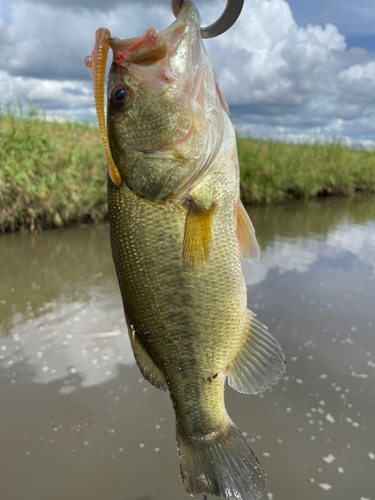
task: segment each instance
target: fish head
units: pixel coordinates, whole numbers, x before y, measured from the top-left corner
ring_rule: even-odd
[[[169,27],[163,30],[148,29],[140,37],[122,40],[114,38],[109,41],[114,55],[107,84],[107,132],[114,163],[128,187],[146,197],[162,201],[182,195],[208,167],[219,145],[223,131],[223,104],[217,82],[214,67],[206,52],[201,38],[199,12],[191,1],[185,1],[177,18]]]
[[[111,147],[113,155],[117,156],[114,149],[118,149],[120,157],[132,150],[144,153],[159,150],[173,137],[186,134],[186,130],[191,124],[189,119],[184,117],[186,113],[186,98],[180,90],[176,77],[169,69],[169,46],[156,30],[151,28],[137,39],[115,41],[111,43],[114,54],[108,81],[108,103],[107,122],[108,132],[111,139]]]

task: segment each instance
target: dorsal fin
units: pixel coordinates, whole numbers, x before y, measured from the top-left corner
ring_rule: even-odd
[[[258,261],[260,257],[260,249],[255,235],[255,231],[249,216],[246,211],[240,199],[238,203],[237,216],[237,232],[240,251],[242,257],[247,259],[250,261],[255,257]]]

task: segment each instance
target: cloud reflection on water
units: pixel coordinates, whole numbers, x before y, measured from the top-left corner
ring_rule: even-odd
[[[111,269],[109,249],[107,245],[95,245],[95,239],[103,239],[103,226],[82,229],[78,228],[69,232],[71,243],[70,251],[59,254],[59,267],[71,270],[66,276],[66,283],[62,282],[65,275],[61,272],[55,276],[47,272],[48,285],[53,291],[54,295],[38,309],[37,314],[29,316],[18,312],[14,313],[9,337],[0,338],[0,368],[9,369],[15,364],[26,363],[32,370],[34,383],[44,384],[64,378],[68,375],[74,375],[73,381],[85,387],[97,385],[116,377],[119,365],[134,365],[134,360],[123,315],[121,300],[114,273],[105,275],[102,283],[93,281],[93,275],[101,276],[102,269]],[[375,221],[370,219],[361,224],[352,222],[344,215],[338,222],[321,233],[311,232],[301,236],[301,231],[296,231],[297,236],[274,233],[263,245],[260,262],[244,263],[244,272],[247,285],[251,287],[264,281],[271,270],[277,269],[279,273],[294,271],[305,273],[322,257],[337,261],[343,253],[349,253],[368,266],[375,275]],[[82,266],[80,254],[86,255],[85,244],[93,252],[95,247],[98,253],[95,258],[91,257],[91,265]],[[62,230],[43,234],[43,239],[63,240],[68,233]],[[23,287],[33,287],[27,280],[36,281],[43,290],[44,284],[41,277],[37,279],[31,274],[24,276]],[[58,287],[62,290],[70,289],[70,302],[55,296]],[[61,393],[67,394],[75,390],[74,383],[61,387]],[[121,332],[112,336],[96,337],[91,335],[105,332]],[[257,232],[262,238],[262,228],[267,226],[267,221],[263,219],[263,224],[257,225]],[[27,311],[28,303],[18,304],[16,310]],[[75,265],[80,271],[79,279],[73,280]],[[26,293],[20,302],[31,299]],[[17,377],[14,373],[13,383],[17,383]],[[83,230],[87,238],[80,237]],[[81,247],[79,253],[74,245]],[[80,290],[85,290],[85,295],[80,294]],[[43,266],[43,258],[38,266]],[[17,287],[17,276],[14,282]],[[81,300],[73,300],[78,296]],[[13,258],[10,252],[8,258]],[[78,255],[78,261],[73,260]]]
[[[291,271],[306,272],[322,256],[334,259],[344,252],[348,252],[364,263],[369,265],[375,273],[375,221],[369,221],[362,225],[353,224],[346,221],[341,223],[333,230],[324,235],[293,238],[282,236],[276,236],[272,242],[262,249],[260,262],[253,260],[251,264],[246,260],[243,265],[246,282],[248,286],[259,284],[265,279],[270,269],[277,267],[280,273]]]
[[[26,363],[34,371],[33,382],[38,383],[49,383],[73,374],[82,387],[87,387],[99,384],[116,376],[118,364],[130,365],[135,363],[131,349],[121,305],[112,308],[110,304],[114,297],[105,297],[97,299],[94,294],[89,302],[83,302],[63,303],[56,306],[53,311],[34,319],[30,319],[25,323],[14,327],[11,335],[0,342],[0,366],[8,368],[20,362]],[[100,337],[91,335],[105,332],[119,332],[119,335]],[[63,386],[61,392],[65,394],[74,391],[74,386]],[[97,295],[101,294],[101,290],[96,290]]]

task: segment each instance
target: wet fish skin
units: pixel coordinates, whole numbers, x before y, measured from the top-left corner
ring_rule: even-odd
[[[120,187],[108,180],[108,200],[112,250],[131,341],[136,360],[144,376],[156,386],[169,391],[176,416],[176,431],[182,480],[189,493],[207,493],[228,499],[257,500],[264,494],[265,475],[251,449],[226,412],[224,401],[224,386],[227,375],[232,386],[242,392],[258,392],[277,382],[284,370],[285,361],[279,346],[247,309],[246,287],[242,271],[238,229],[247,225],[250,257],[257,254],[255,235],[239,201],[239,181],[235,134],[227,113],[226,105],[217,86],[214,68],[204,49],[199,32],[199,15],[192,2],[185,2],[176,22],[167,30],[147,32],[140,40],[111,42],[114,56],[108,83],[108,136],[113,158],[122,180]],[[126,87],[131,95],[129,104],[122,108],[115,107],[111,100],[114,90]],[[203,234],[204,253],[194,234],[195,230]],[[141,57],[149,57],[147,64],[132,53],[138,49]],[[186,231],[190,221],[191,234]]]

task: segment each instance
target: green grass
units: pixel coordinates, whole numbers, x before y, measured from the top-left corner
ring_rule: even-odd
[[[48,122],[43,116],[38,117],[32,109],[25,113],[6,112],[0,115],[0,230],[13,230],[20,227],[52,227],[75,221],[99,218],[106,214],[106,164],[97,128],[89,124]]]
[[[246,203],[251,204],[279,202],[287,198],[310,198],[322,195],[328,195],[332,194],[350,196],[357,192],[375,193],[375,152],[349,148],[338,141],[330,143],[316,141],[315,144],[303,144],[293,145],[272,141],[264,141],[238,138],[238,152],[241,168],[240,179],[242,200]]]
[[[20,108],[9,107],[0,111],[0,230],[14,230],[18,228],[41,228],[57,226],[77,221],[95,220],[106,216],[106,163],[97,127],[87,123],[61,123],[48,121],[31,106],[27,113]],[[329,144],[317,143],[313,145],[290,145],[277,142],[238,138],[238,151],[241,168],[241,196],[245,203],[256,204],[278,202],[288,198],[310,198],[325,194],[351,195],[358,191],[375,194],[375,152],[347,148],[338,142]]]

